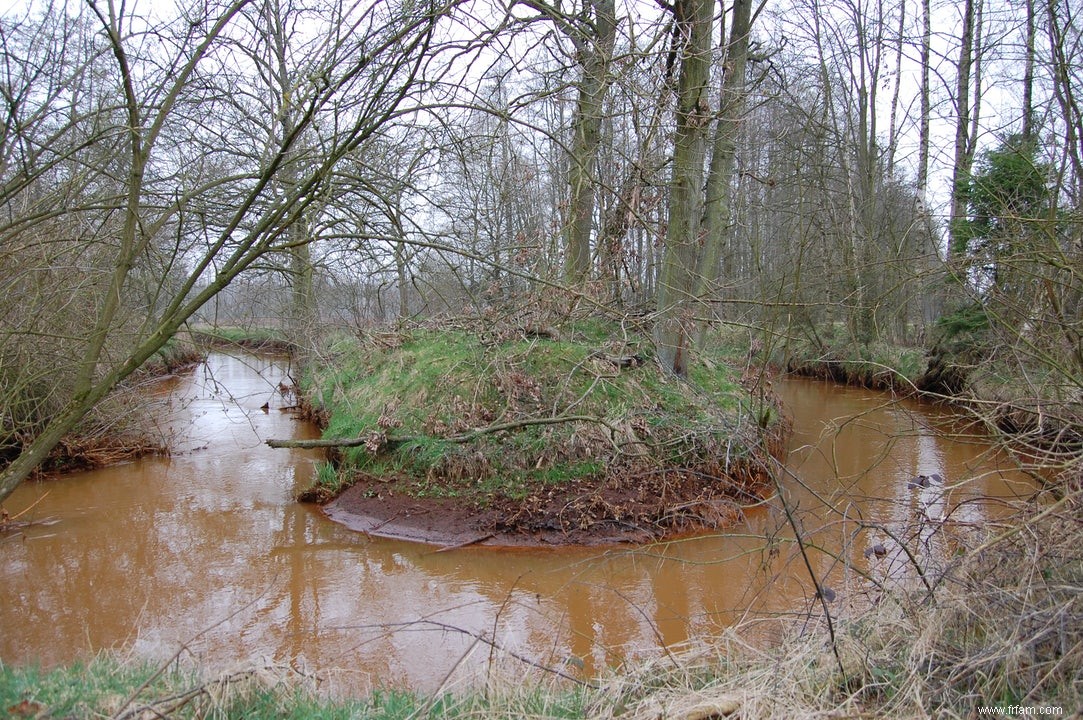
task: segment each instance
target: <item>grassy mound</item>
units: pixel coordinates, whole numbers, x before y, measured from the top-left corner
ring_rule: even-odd
[[[571,529],[599,523],[625,523],[652,533],[702,520],[715,525],[733,512],[731,503],[759,499],[766,478],[757,468],[778,437],[778,412],[768,398],[754,398],[740,385],[737,371],[724,364],[700,363],[687,381],[668,377],[656,366],[648,340],[597,320],[557,330],[420,329],[334,341],[308,374],[301,390],[330,417],[325,438],[357,439],[358,445],[340,451],[334,464],[319,471],[317,485],[306,499],[326,500],[361,482],[369,495],[452,499],[477,510],[501,507],[503,518],[494,519],[495,529]]]

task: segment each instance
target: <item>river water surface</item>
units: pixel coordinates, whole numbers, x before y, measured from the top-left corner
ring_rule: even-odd
[[[319,431],[281,409],[292,401],[277,389],[289,370],[284,361],[246,355],[213,354],[206,364],[158,388],[164,421],[181,436],[172,455],[25,484],[5,503],[10,514],[35,505],[23,518],[52,521],[0,537],[0,662],[50,665],[69,662],[106,649],[157,662],[175,655],[221,670],[261,658],[321,676],[331,692],[362,692],[387,685],[431,692],[447,679],[470,682],[495,659],[514,666],[521,658],[578,675],[713,635],[743,618],[781,617],[807,611],[816,588],[796,552],[779,500],[746,511],[747,522],[730,531],[640,548],[497,549],[477,547],[438,552],[434,547],[361,535],[327,520],[318,508],[292,501],[311,481],[318,452],[269,449],[267,438],[316,437]],[[916,572],[897,547],[900,539],[930,558],[961,529],[1002,514],[1005,500],[1030,495],[1033,485],[1010,469],[1010,463],[939,408],[816,381],[786,379],[775,384],[795,422],[782,493],[804,533],[826,550],[810,556],[820,584],[834,588],[837,604],[860,600],[875,581],[911,581]],[[945,480],[927,488],[907,486],[914,475],[936,473]]]

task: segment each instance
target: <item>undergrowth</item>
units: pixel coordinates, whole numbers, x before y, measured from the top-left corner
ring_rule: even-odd
[[[168,439],[148,428],[156,428],[152,416],[157,410],[155,403],[148,400],[145,392],[146,386],[159,382],[161,378],[198,363],[204,356],[195,345],[183,339],[174,337],[169,340],[134,373],[87,413],[79,422],[54,448],[36,471],[40,473],[65,472],[102,467],[141,456],[165,452]],[[19,455],[47,425],[57,408],[34,397],[39,388],[25,388],[0,394],[6,397],[5,416],[0,424],[0,469]]]
[[[293,347],[284,331],[275,328],[252,326],[216,326],[194,328],[190,334],[197,343],[214,346],[232,346],[261,351],[286,352]]]
[[[880,340],[864,343],[854,341],[842,326],[820,330],[816,333],[799,333],[783,338],[776,337],[756,343],[760,348],[758,361],[800,375],[833,380],[837,382],[870,388],[910,392],[926,370],[927,362],[924,348],[895,344]]]
[[[1083,558],[1078,549],[1083,530],[1082,497],[1078,490],[1052,503],[1028,505],[1010,520],[972,534],[970,550],[942,566],[931,590],[900,582],[870,591],[866,603],[829,603],[834,619],[834,648],[817,601],[810,604],[806,618],[752,619],[694,650],[630,668],[607,684],[595,717],[655,718],[668,717],[814,718],[827,717],[973,718],[999,707],[1001,714],[1078,717],[1083,708]],[[749,642],[754,636],[772,638],[764,642]]]
[[[361,438],[364,442],[340,451],[337,462],[342,478],[321,471],[318,480],[332,495],[348,485],[352,476],[377,476],[386,481],[400,481],[412,494],[470,498],[483,503],[495,493],[512,498],[523,498],[535,487],[588,478],[672,468],[706,470],[715,476],[755,451],[759,419],[735,368],[720,362],[699,364],[686,381],[666,376],[654,362],[649,340],[590,320],[540,334],[517,329],[423,328],[357,337],[339,337],[328,343],[302,382],[302,392],[329,415],[325,438]]]

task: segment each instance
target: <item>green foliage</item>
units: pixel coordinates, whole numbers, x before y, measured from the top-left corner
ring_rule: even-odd
[[[981,333],[989,328],[989,318],[983,305],[976,303],[972,303],[963,306],[952,312],[944,314],[937,320],[936,325],[945,339],[952,339],[960,335]]]
[[[1037,159],[1038,145],[1035,139],[1012,135],[994,149],[983,154],[975,171],[960,190],[967,201],[968,217],[957,225],[956,244],[952,253],[957,256],[970,255],[988,263],[992,281],[997,281],[1001,264],[1009,256],[1032,244],[1041,222],[1047,218],[1052,194],[1049,188],[1049,168]]]
[[[979,165],[978,171],[972,176],[967,194],[972,220],[979,235],[989,236],[1017,229],[1015,225],[1018,221],[1040,217],[1047,208],[1050,195],[1047,185],[1048,169],[1036,160],[1038,145],[1034,140],[1013,136],[993,150],[987,152]]]

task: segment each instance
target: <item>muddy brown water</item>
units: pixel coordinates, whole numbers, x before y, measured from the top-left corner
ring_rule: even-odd
[[[291,501],[310,481],[318,453],[267,449],[265,438],[314,437],[318,431],[279,409],[293,401],[277,389],[289,370],[282,360],[256,356],[213,354],[205,365],[158,388],[164,426],[180,435],[173,455],[23,485],[5,504],[11,514],[35,505],[23,518],[51,521],[0,538],[0,662],[52,665],[84,658],[103,649],[154,662],[178,655],[212,669],[228,669],[260,658],[318,675],[330,693],[359,693],[388,685],[430,692],[444,683],[473,682],[490,667],[523,675],[526,660],[585,677],[625,659],[658,654],[683,643],[713,637],[741,619],[785,618],[807,611],[816,589],[795,549],[778,500],[746,510],[747,522],[732,530],[645,547],[516,549],[464,548],[441,553],[431,546],[368,537],[331,522],[315,507]],[[783,492],[806,534],[826,550],[811,552],[814,570],[842,607],[859,603],[876,589],[863,572],[878,582],[915,582],[916,574],[893,537],[910,542],[920,563],[936,563],[938,545],[962,542],[964,530],[1003,514],[1005,500],[1028,495],[1034,488],[1009,462],[940,408],[817,381],[786,379],[775,383],[795,421]],[[913,475],[942,474],[941,485],[907,487]]]

